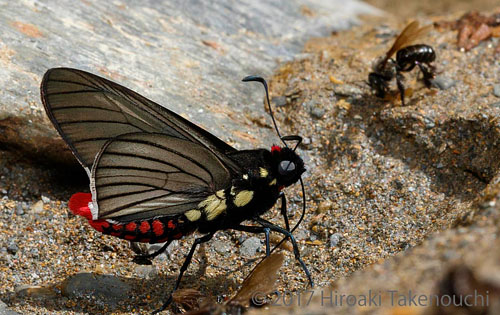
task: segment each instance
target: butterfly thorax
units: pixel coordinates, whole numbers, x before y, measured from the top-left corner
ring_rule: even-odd
[[[292,150],[274,146],[271,151],[262,149],[258,150],[239,151],[231,156],[238,164],[245,165],[244,172],[234,175],[231,185],[209,196],[199,204],[198,208],[185,213],[186,219],[193,222],[197,221],[200,232],[204,233],[221,229],[226,229],[262,214],[272,208],[278,198],[282,189],[296,182],[304,170],[302,160]],[[290,171],[284,173],[284,169]]]

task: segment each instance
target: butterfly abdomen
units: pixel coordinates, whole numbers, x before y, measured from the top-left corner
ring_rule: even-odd
[[[77,193],[72,196],[68,205],[70,209],[74,214],[82,216],[88,219],[89,224],[95,229],[101,233],[136,242],[153,243],[162,243],[172,239],[179,239],[186,235],[191,234],[194,230],[193,225],[180,218],[180,216],[174,217],[166,217],[154,218],[145,220],[128,222],[123,224],[104,219],[93,220],[89,206],[92,201],[91,193]]]

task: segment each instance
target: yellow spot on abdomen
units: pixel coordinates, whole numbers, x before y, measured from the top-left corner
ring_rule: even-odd
[[[184,214],[189,221],[193,222],[199,220],[201,216],[201,211],[200,211],[196,209],[191,209],[193,210],[190,210],[185,213]]]
[[[234,200],[234,204],[238,207],[242,207],[246,205],[252,200],[254,192],[253,191],[243,190],[242,190],[235,196]]]
[[[268,176],[268,171],[264,168],[260,167],[260,175],[263,179],[264,178]]]
[[[269,184],[269,186],[276,185],[277,183],[277,182],[276,178],[272,180]]]

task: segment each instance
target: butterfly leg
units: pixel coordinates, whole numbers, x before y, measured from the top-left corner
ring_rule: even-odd
[[[197,246],[210,240],[211,240],[215,233],[211,233],[198,238],[196,238],[182,266],[181,267],[180,272],[173,289],[166,301],[162,306],[162,307],[154,311],[152,314],[156,314],[166,309],[171,303],[173,299],[172,293],[176,291],[180,283],[184,273],[187,269],[191,261]]]
[[[307,268],[307,267],[303,261],[300,257],[300,254],[297,243],[294,237],[290,232],[285,229],[284,229],[279,226],[275,225],[270,222],[263,219],[259,217],[257,217],[253,219],[253,220],[258,223],[264,228],[268,228],[273,231],[275,231],[284,235],[287,237],[291,240],[296,260],[300,263],[308,279],[311,286],[312,288],[313,286],[313,282],[310,273]]]
[[[281,198],[281,213],[284,218],[286,230],[289,231],[290,231],[289,220],[288,221],[287,211],[287,207],[286,203],[287,203],[286,199],[286,195],[282,192],[281,191],[278,198]]]
[[[172,240],[168,240],[160,249],[150,254],[142,255],[137,255],[133,258],[133,262],[143,265],[150,265],[152,264],[150,260],[150,259],[154,259],[157,256],[164,252],[168,247],[171,244]]]

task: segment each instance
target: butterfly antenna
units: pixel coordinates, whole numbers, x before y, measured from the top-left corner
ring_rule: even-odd
[[[248,82],[253,81],[262,83],[265,89],[267,105],[277,134],[286,147],[288,147],[288,146],[282,137],[279,130],[276,122],[274,116],[270,102],[267,82],[262,77],[256,76],[248,76],[242,79],[243,82]]]

